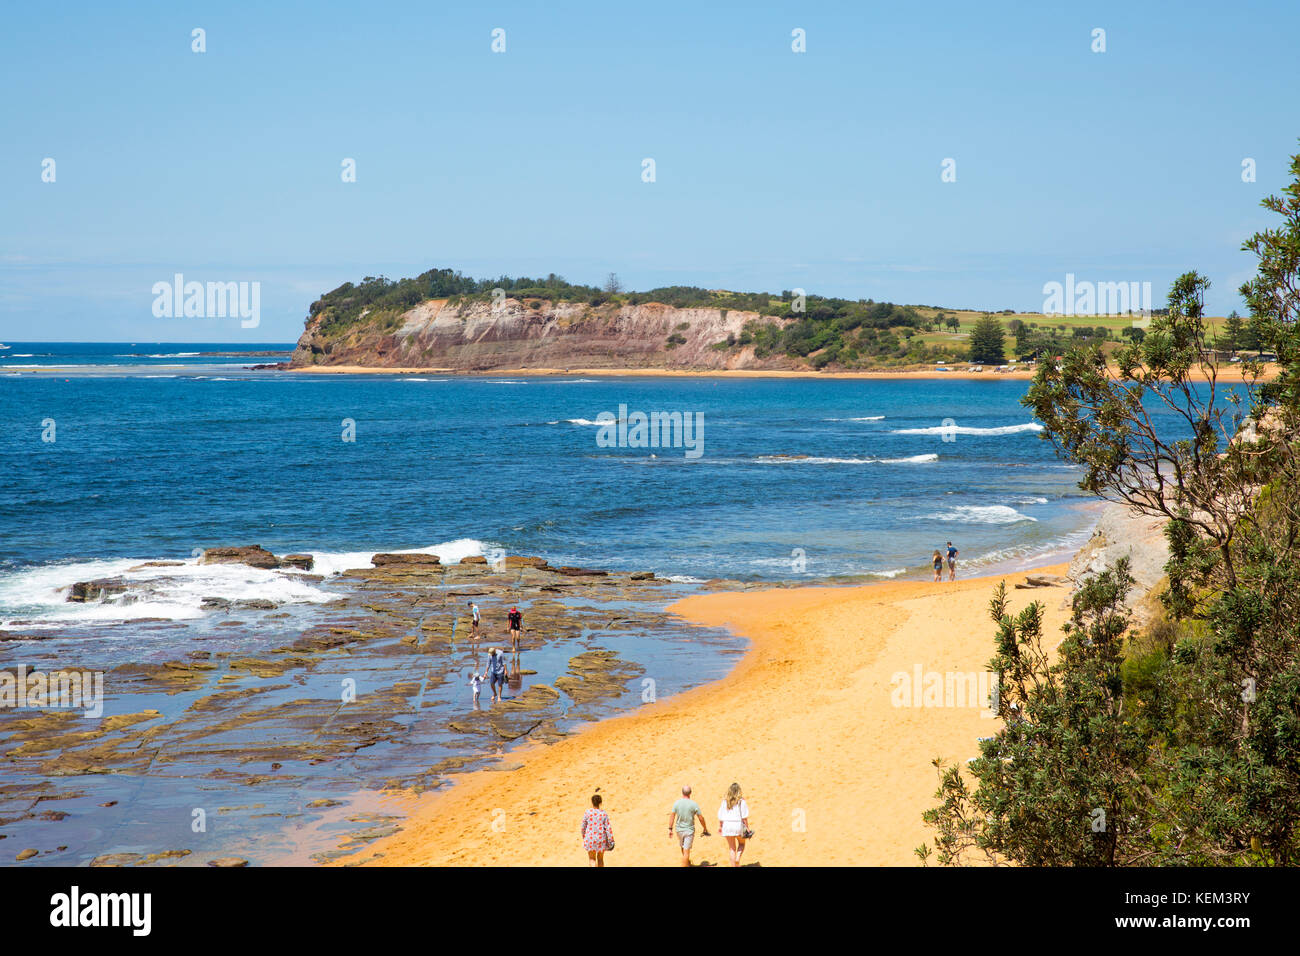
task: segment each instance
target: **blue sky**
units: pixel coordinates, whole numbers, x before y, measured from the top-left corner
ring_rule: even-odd
[[[805,4],[376,3],[175,3],[10,5],[0,51],[0,340],[293,341],[318,294],[364,275],[403,276],[444,265],[478,276],[559,273],[572,281],[598,283],[613,270],[630,289],[669,284],[772,291],[801,286],[809,292],[954,307],[1040,309],[1046,281],[1151,281],[1160,301],[1174,276],[1193,267],[1211,276],[1213,310],[1241,308],[1235,289],[1254,269],[1240,242],[1273,219],[1257,203],[1285,184],[1288,157],[1300,149],[1300,77],[1293,40],[1300,34],[1300,5],[1290,2]],[[237,319],[154,318],[152,285],[180,273],[188,280],[260,282],[261,325],[244,330]],[[791,52],[792,29],[806,30],[807,53]],[[356,159],[357,182],[341,182],[342,159]],[[206,53],[191,52],[193,28],[206,30]],[[1257,182],[1242,183],[1241,162],[1256,160]],[[957,182],[940,181],[944,159],[956,160]],[[1106,30],[1106,53],[1092,53],[1094,27]],[[505,29],[506,52],[492,53],[492,29]],[[656,160],[656,182],[642,182],[642,159]],[[56,182],[41,182],[44,158],[55,159]]]

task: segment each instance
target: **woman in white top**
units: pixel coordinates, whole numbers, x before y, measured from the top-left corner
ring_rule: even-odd
[[[719,832],[727,841],[731,866],[739,868],[748,835],[752,835],[748,822],[749,810],[738,783],[732,783],[718,810]]]

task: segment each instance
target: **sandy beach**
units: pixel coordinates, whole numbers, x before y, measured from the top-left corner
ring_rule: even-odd
[[[499,369],[488,372],[468,372],[448,368],[378,367],[351,365],[312,366],[289,370],[295,373],[330,375],[443,375],[461,377],[534,377],[541,378],[557,376],[606,377],[764,378],[789,379],[926,380],[1032,380],[1035,369],[1017,368],[1002,372],[987,366],[983,372],[970,372],[959,363],[946,372],[932,368],[858,371],[718,369],[588,368],[553,369],[545,368]],[[1246,381],[1240,365],[1225,365],[1218,370],[1218,381],[1226,383]],[[1266,366],[1258,381],[1271,381],[1277,376],[1277,366]],[[1192,372],[1192,379],[1207,380],[1207,375]]]
[[[1014,590],[1028,575],[1064,573],[1065,565],[939,584],[924,581],[890,582],[851,588],[815,587],[693,595],[671,608],[689,622],[730,628],[750,639],[750,649],[727,678],[599,723],[563,741],[507,754],[498,768],[465,774],[444,790],[419,797],[393,796],[388,809],[408,816],[401,831],[339,861],[399,865],[586,865],[578,823],[598,787],[612,821],[617,848],[605,861],[612,866],[678,865],[678,851],[666,828],[667,812],[683,783],[690,783],[715,836],[696,840],[695,863],[726,864],[726,844],[716,833],[718,802],[733,779],[744,787],[756,836],[745,855],[746,865],[916,865],[915,846],[933,839],[920,814],[933,805],[937,779],[931,760],[964,761],[978,753],[977,738],[991,733],[997,723],[977,706],[895,707],[896,674],[981,672],[992,655],[993,626],[988,617],[988,603],[997,581],[1006,580],[1014,612],[1035,600],[1044,603],[1051,647],[1067,615],[1065,586]]]

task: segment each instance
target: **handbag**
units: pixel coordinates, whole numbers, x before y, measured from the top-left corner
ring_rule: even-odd
[[[754,829],[747,827],[742,827],[742,831],[741,835],[742,839],[747,840],[754,838]],[[747,805],[744,809],[748,810]],[[745,815],[747,818],[747,813]]]

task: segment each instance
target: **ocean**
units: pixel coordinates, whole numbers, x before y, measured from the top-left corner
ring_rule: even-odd
[[[344,564],[364,552],[445,546],[471,554],[495,546],[561,563],[653,572],[688,579],[776,580],[847,575],[892,576],[923,572],[932,551],[952,539],[970,570],[1073,548],[1089,522],[1074,467],[1060,463],[1019,401],[1024,381],[663,378],[328,376],[246,370],[255,360],[203,358],[204,351],[238,351],[239,345],[8,344],[0,356],[0,469],[0,620],[41,611],[12,593],[12,576],[77,562],[188,558],[195,547],[257,542],[274,551],[304,551]],[[632,412],[682,412],[703,416],[702,455],[692,459],[680,448],[599,447],[599,414],[617,415],[620,405]]]
[[[371,795],[386,786],[442,786],[449,761],[463,765],[508,751],[513,730],[470,703],[463,677],[481,664],[480,649],[464,645],[464,598],[524,602],[528,620],[546,622],[523,656],[533,682],[569,688],[539,713],[556,734],[629,707],[723,676],[745,645],[727,632],[679,626],[663,611],[672,600],[708,587],[928,577],[931,552],[954,542],[962,575],[1025,566],[1077,550],[1090,532],[1096,508],[1076,487],[1079,469],[1061,463],[1020,401],[1024,381],[784,379],[697,377],[322,375],[250,368],[284,359],[293,345],[6,343],[0,366],[0,669],[79,667],[106,673],[106,716],[133,715],[108,757],[109,772],[86,774],[73,744],[52,749],[41,741],[66,727],[23,724],[30,713],[0,712],[0,752],[19,755],[0,769],[0,831],[43,852],[33,862],[82,863],[116,854],[146,862],[194,862],[234,852],[254,863],[318,860],[358,827],[380,827]],[[423,590],[342,575],[392,550],[435,553],[445,566],[475,555],[537,555],[553,565],[655,575],[655,590],[625,582],[583,598],[523,587]],[[337,685],[360,672],[379,700],[356,739],[304,751],[303,727],[334,728]],[[197,563],[203,548],[250,544],[313,556],[313,573]],[[277,661],[307,635],[365,630],[365,641],[283,669]],[[600,694],[575,691],[574,675],[612,654],[622,668]],[[125,590],[84,604],[67,600],[71,584],[116,579]],[[223,826],[197,831],[190,816],[205,806]],[[61,808],[53,821],[35,810],[37,797]]]

